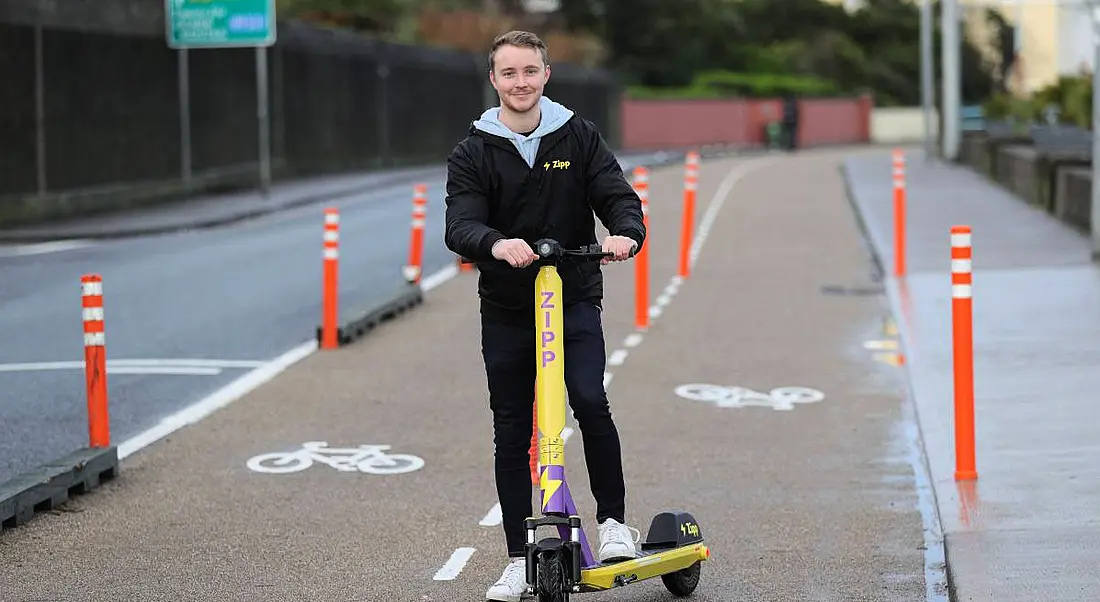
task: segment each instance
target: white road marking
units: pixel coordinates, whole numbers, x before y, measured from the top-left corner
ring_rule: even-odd
[[[480,526],[492,526],[499,525],[502,521],[502,517],[500,503],[496,503],[479,523]]]
[[[716,191],[699,223],[696,236],[690,249],[689,261],[691,266],[694,267],[702,248],[717,217],[718,213],[735,186],[748,174],[776,160],[775,158],[766,158],[753,160],[735,166],[725,177]],[[675,279],[677,286],[681,280],[678,275]]]
[[[93,243],[89,240],[77,239],[72,240],[61,240],[30,244],[8,246],[0,247],[0,257],[13,257],[35,255],[77,249],[89,246]]]
[[[624,346],[630,348],[637,346],[643,339],[643,336],[639,333],[631,333],[624,341]]]
[[[317,348],[317,340],[309,340],[261,367],[248,372],[204,399],[164,418],[155,426],[121,443],[118,447],[118,457],[122,459],[185,426],[195,423],[269,381],[292,365],[314,352]]]
[[[421,279],[421,287],[425,292],[435,288],[440,285],[456,276],[459,272],[458,267],[454,265],[450,265],[438,271]]]
[[[453,580],[463,569],[475,551],[475,548],[469,547],[462,547],[455,550],[447,562],[435,573],[434,580]]]
[[[898,350],[898,345],[896,341],[888,340],[873,340],[871,341],[866,341],[863,345],[865,349],[872,350]]]
[[[108,375],[119,375],[123,374],[134,375],[182,375],[205,376],[212,376],[221,374],[222,369],[209,367],[169,366],[126,366],[118,367],[107,366],[107,371]]]
[[[618,349],[611,354],[607,360],[607,364],[611,366],[615,366],[622,365],[626,358],[628,354],[627,350],[622,349]]]
[[[226,406],[267,382],[299,361],[303,360],[318,349],[316,339],[310,339],[276,358],[246,373],[226,386],[216,391],[207,397],[163,419],[155,426],[119,444],[118,455],[121,460],[183,427],[197,422],[221,408]],[[421,288],[426,292],[437,287],[458,274],[458,270],[453,265],[422,279]]]

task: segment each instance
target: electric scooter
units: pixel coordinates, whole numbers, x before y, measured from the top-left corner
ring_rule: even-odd
[[[653,516],[645,542],[641,541],[636,558],[619,561],[598,562],[594,558],[565,478],[563,432],[566,416],[566,390],[564,382],[564,338],[561,279],[557,267],[564,260],[597,261],[609,256],[599,245],[588,245],[576,250],[565,250],[556,240],[544,239],[534,244],[539,268],[536,279],[537,415],[541,517],[525,518],[528,594],[537,594],[539,602],[568,602],[570,594],[606,590],[658,576],[670,592],[678,596],[689,596],[699,584],[701,562],[711,557],[699,525],[690,513],[682,511],[665,511]],[[558,537],[545,537],[536,541],[536,529],[543,526],[557,526]]]

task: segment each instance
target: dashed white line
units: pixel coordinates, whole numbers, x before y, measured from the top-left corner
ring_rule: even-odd
[[[492,526],[499,525],[502,520],[502,512],[499,503],[496,503],[479,523],[480,526]]]
[[[460,573],[475,551],[475,548],[469,547],[462,547],[455,550],[449,559],[437,572],[434,577],[434,580],[452,580]]]
[[[427,292],[455,277],[459,272],[457,266],[453,265],[449,266],[438,271],[421,279],[421,287],[423,291]]]
[[[704,214],[700,220],[696,235],[690,250],[690,265],[694,265],[722,206],[738,182],[751,172],[775,160],[772,157],[747,161],[732,168],[723,179],[710,201]],[[677,274],[670,278],[661,295],[657,298],[656,303],[649,308],[649,316],[654,319],[661,316],[665,307],[669,305],[679,290],[684,278]],[[619,366],[623,364],[627,356],[627,349],[617,349],[609,355],[608,365]],[[640,332],[634,332],[627,336],[623,343],[623,348],[635,348],[641,343],[644,335]],[[604,377],[605,389],[613,377],[613,372],[605,372]]]
[[[618,349],[609,356],[607,360],[607,364],[611,366],[617,366],[622,365],[626,358],[629,353],[624,349]]]

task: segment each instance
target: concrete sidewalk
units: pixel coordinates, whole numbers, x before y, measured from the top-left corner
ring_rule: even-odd
[[[1100,269],[1090,261],[1087,239],[966,168],[925,162],[919,152],[907,155],[907,276],[886,279],[887,289],[901,328],[905,355],[931,471],[945,543],[950,585],[954,600],[1007,602],[1041,600],[1067,602],[1100,600],[1100,452],[1100,431],[1094,394],[1100,386]],[[950,284],[950,226],[969,225],[973,232],[973,311],[977,481],[956,483]],[[860,214],[885,274],[893,274],[893,209],[889,153],[851,158],[844,165],[852,202]]]

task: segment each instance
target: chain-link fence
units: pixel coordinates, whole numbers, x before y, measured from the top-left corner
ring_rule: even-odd
[[[82,212],[100,205],[134,204],[214,188],[257,186],[261,182],[256,53],[254,49],[204,49],[187,51],[183,77],[179,53],[167,47],[163,34],[119,32],[0,22],[0,159],[0,221],[15,221],[33,204],[38,214],[65,205],[81,204]],[[320,29],[303,23],[280,23],[278,44],[266,50],[271,167],[273,179],[427,163],[441,163],[480,113],[497,100],[487,81],[486,56],[431,48],[390,44],[350,33]],[[618,145],[619,88],[607,73],[557,64],[546,93],[597,124],[614,147]],[[189,136],[182,136],[181,110],[189,107]]]

